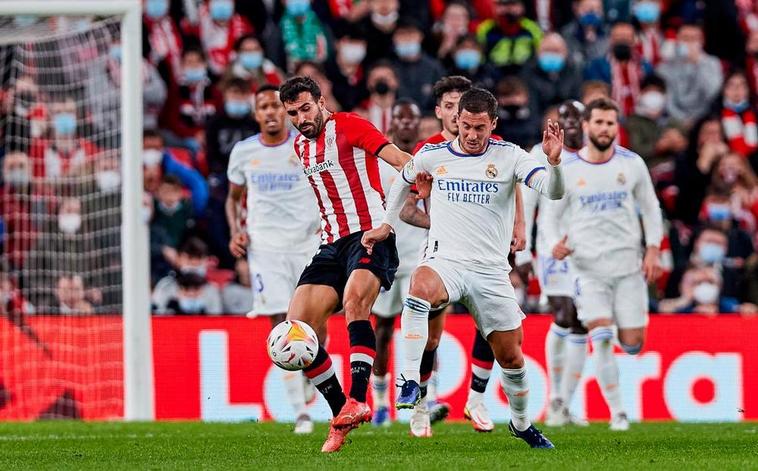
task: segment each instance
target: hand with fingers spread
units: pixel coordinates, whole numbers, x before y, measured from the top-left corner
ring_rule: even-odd
[[[547,128],[543,131],[542,150],[546,155],[551,166],[555,166],[559,165],[561,161],[561,153],[563,149],[564,137],[564,131],[557,122],[554,122],[549,118],[546,127]]]
[[[574,251],[568,247],[567,243],[568,235],[565,235],[554,247],[552,250],[552,256],[557,260],[562,260]]]
[[[417,195],[417,199],[425,199],[429,197],[431,192],[431,187],[433,179],[430,173],[425,172],[417,173],[415,182],[418,193]]]

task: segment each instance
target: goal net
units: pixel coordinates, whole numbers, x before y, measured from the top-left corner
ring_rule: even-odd
[[[41,418],[118,418],[124,416],[124,386],[122,264],[122,175],[123,137],[121,89],[122,85],[121,18],[117,16],[37,16],[23,14],[0,17],[0,155],[2,159],[0,198],[0,420],[31,420]]]

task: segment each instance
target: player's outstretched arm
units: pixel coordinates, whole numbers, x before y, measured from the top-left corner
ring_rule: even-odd
[[[410,193],[410,187],[415,182],[416,172],[413,159],[405,165],[401,171],[400,178],[396,178],[387,196],[385,217],[382,224],[378,227],[365,232],[362,237],[361,242],[370,255],[375,244],[386,239],[400,220],[400,212]]]
[[[389,164],[393,166],[396,170],[401,171],[408,161],[410,161],[412,157],[411,155],[401,150],[395,145],[390,143],[381,148],[377,154],[377,156]]]
[[[399,216],[402,221],[413,226],[428,229],[430,228],[430,220],[429,215],[418,207],[418,200],[416,195],[410,194],[406,199]]]

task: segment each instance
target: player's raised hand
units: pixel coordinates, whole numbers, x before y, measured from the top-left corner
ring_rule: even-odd
[[[558,123],[548,119],[546,127],[543,132],[542,149],[546,155],[550,164],[555,166],[561,163],[561,153],[563,148],[564,136],[564,132]]]
[[[416,175],[416,180],[415,182],[418,193],[417,195],[417,199],[425,199],[429,197],[431,192],[431,187],[433,179],[432,175],[427,172],[421,172]]]
[[[369,255],[371,255],[375,244],[384,241],[390,234],[392,230],[391,226],[388,224],[383,224],[376,228],[366,231],[363,235],[361,240],[361,244],[365,247]]]
[[[229,249],[231,253],[234,257],[239,258],[245,255],[249,242],[248,235],[243,231],[241,231],[234,235],[233,235],[229,243]]]
[[[574,251],[568,247],[567,243],[568,235],[565,235],[554,247],[552,251],[553,258],[558,260],[562,260]]]

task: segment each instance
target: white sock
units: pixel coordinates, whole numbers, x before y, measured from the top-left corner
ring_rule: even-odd
[[[513,424],[517,430],[522,431],[526,430],[531,424],[527,414],[528,396],[529,390],[526,375],[526,367],[515,369],[502,369],[502,385],[509,402]]]
[[[563,398],[561,394],[561,384],[563,376],[565,355],[566,337],[570,333],[570,329],[559,326],[554,323],[551,325],[546,337],[545,348],[546,359],[549,381],[549,397],[550,401]]]
[[[581,378],[587,354],[587,334],[570,334],[566,337],[565,358],[565,362],[564,369],[561,381],[561,387],[560,396],[563,400],[566,407],[570,406],[574,393]]]
[[[408,296],[404,303],[404,306],[401,317],[401,328],[402,340],[404,348],[404,365],[403,374],[405,379],[414,381],[420,384],[420,368],[423,352],[428,339],[428,315],[431,307],[430,303],[422,299],[411,296]]]
[[[389,404],[387,395],[388,385],[390,381],[390,374],[386,373],[385,375],[381,376],[372,375],[372,387],[371,389],[374,408],[383,407],[389,407]]]
[[[482,401],[484,396],[484,393],[478,392],[471,389],[469,389],[468,399],[467,400],[467,404],[471,404],[474,405]]]
[[[591,339],[596,360],[596,376],[602,392],[610,410],[611,416],[615,416],[623,411],[620,391],[619,386],[619,369],[613,351],[613,330],[609,327],[598,327],[591,330],[589,333]]]
[[[286,393],[289,401],[293,408],[296,417],[306,413],[305,396],[303,386],[303,376],[301,371],[287,371],[283,377]]]

